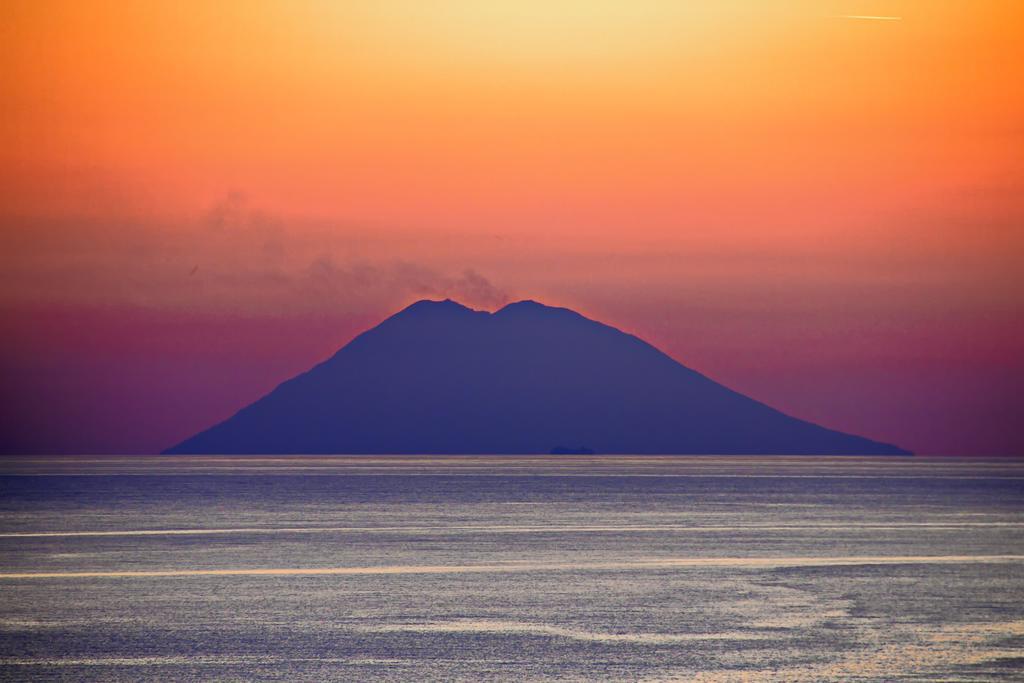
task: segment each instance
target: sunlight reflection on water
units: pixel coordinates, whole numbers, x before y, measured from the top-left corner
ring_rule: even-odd
[[[20,458],[0,463],[0,679],[65,680],[641,680],[646,681],[1015,680],[1024,665],[1024,465],[1014,461],[763,458],[365,458],[119,458]]]

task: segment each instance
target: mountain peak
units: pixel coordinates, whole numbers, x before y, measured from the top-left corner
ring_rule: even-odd
[[[554,308],[532,299],[525,299],[518,301],[509,303],[500,310],[508,309],[527,308],[537,308],[541,309]]]
[[[433,317],[441,315],[463,315],[468,314],[502,316],[570,316],[574,318],[584,317],[569,308],[550,306],[532,299],[527,299],[509,303],[493,313],[474,309],[450,298],[446,298],[442,300],[426,299],[416,301],[392,316],[392,318],[404,317]]]
[[[477,313],[479,312],[449,298],[441,300],[422,299],[411,304],[391,317],[391,318],[414,316],[442,314],[454,314]]]
[[[574,317],[583,317],[571,309],[547,305],[531,299],[527,299],[508,304],[493,314],[498,316],[517,315],[570,315]]]

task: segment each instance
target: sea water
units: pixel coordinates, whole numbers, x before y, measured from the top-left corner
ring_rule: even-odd
[[[398,681],[469,680],[789,681],[1020,680],[1024,677],[1024,462],[1011,460],[894,458],[748,458],[620,456],[448,457],[166,457],[19,457],[0,460],[0,679],[58,681]]]

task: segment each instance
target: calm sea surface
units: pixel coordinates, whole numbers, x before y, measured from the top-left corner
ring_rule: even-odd
[[[1024,461],[910,458],[506,457],[169,457],[7,458],[0,461],[0,680],[223,681],[627,680],[632,681],[955,681],[1024,680]]]

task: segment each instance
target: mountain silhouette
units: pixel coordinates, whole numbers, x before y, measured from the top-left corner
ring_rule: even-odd
[[[660,454],[907,454],[898,447],[828,429],[787,415],[733,391],[688,368],[638,338],[564,308],[549,307],[533,301],[514,302],[493,313],[472,310],[453,301],[419,301],[352,340],[329,359],[285,383],[230,418],[165,451],[172,454],[345,454],[517,454],[578,452]]]

